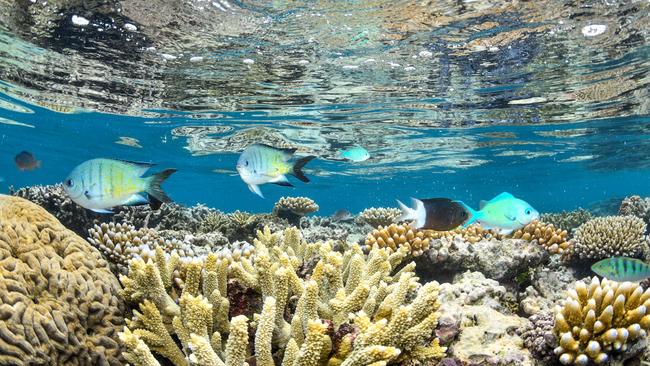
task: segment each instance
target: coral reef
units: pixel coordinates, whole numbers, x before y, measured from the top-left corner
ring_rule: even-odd
[[[477,224],[473,224],[465,228],[459,227],[453,230],[449,231],[444,231],[440,232],[436,231],[430,231],[429,233],[432,239],[441,239],[443,238],[452,240],[457,237],[463,238],[461,239],[470,243],[475,243],[480,241],[484,239],[488,239],[497,238],[498,236],[495,232],[481,228],[481,226]]]
[[[556,309],[554,332],[559,341],[559,346],[554,351],[562,364],[586,365],[590,363],[603,364],[609,360],[611,354],[620,353],[625,353],[633,342],[644,341],[650,325],[650,290],[644,291],[641,286],[628,282],[620,283],[594,277],[589,285],[582,281],[576,283],[575,288],[568,291],[568,297],[564,303]]]
[[[546,262],[548,258],[548,253],[542,246],[519,239],[501,239],[481,240],[475,243],[468,242],[459,235],[451,239],[446,238],[431,240],[429,244],[430,248],[422,256],[417,259],[418,271],[422,277],[426,279],[438,276],[449,276],[469,270],[482,272],[486,277],[498,280],[511,281],[519,274]]]
[[[367,224],[375,228],[382,227],[386,227],[397,223],[397,219],[401,216],[401,210],[394,208],[378,208],[372,207],[364,210],[357,216],[357,221]]]
[[[150,206],[146,205],[136,206],[124,206],[116,208],[116,212],[111,221],[118,223],[128,223],[138,228],[150,228],[158,230],[168,230],[197,232],[208,215],[215,213],[217,211],[200,204],[191,207],[187,207],[174,203],[168,203],[161,206],[159,210],[152,210]]]
[[[464,365],[533,365],[533,359],[529,351],[524,348],[522,339],[515,333],[515,329],[521,328],[527,324],[527,320],[514,314],[510,310],[516,302],[513,296],[507,292],[505,288],[495,281],[486,278],[480,272],[466,272],[455,277],[452,283],[445,283],[440,286],[440,324],[457,324],[459,331],[458,340],[450,346],[449,355],[460,361]]]
[[[636,195],[634,196],[625,197],[623,201],[621,202],[618,213],[619,215],[626,216],[631,215],[643,219],[646,225],[650,224],[650,198],[642,198]]]
[[[327,363],[331,365],[364,365],[413,360],[440,359],[445,352],[433,335],[438,317],[438,284],[434,281],[421,286],[413,272],[415,265],[411,263],[397,270],[398,266],[407,255],[405,248],[390,255],[387,250],[375,248],[366,256],[358,245],[349,246],[342,253],[333,251],[329,243],[306,244],[297,229],[288,229],[281,233],[272,233],[266,228],[255,241],[256,252],[254,261],[243,259],[229,264],[210,253],[203,262],[182,263],[176,254],[166,259],[160,248],[154,261],[133,260],[128,276],[121,276],[124,287],[124,294],[129,300],[140,304],[140,309],[120,336],[129,350],[124,356],[136,366],[150,364],[154,352],[178,365],[198,364],[203,365],[241,365],[247,360],[258,365],[301,365]],[[247,310],[252,314],[232,316],[233,307],[241,301],[235,299],[230,288],[234,282],[252,290],[263,306]],[[180,297],[170,295],[174,272],[180,274],[182,285]],[[254,334],[252,347],[254,358],[249,359],[249,327]],[[305,278],[305,265],[310,276]]]
[[[120,285],[97,250],[59,223],[54,216],[32,203],[20,198],[0,195],[0,320],[0,364],[9,366],[30,365],[123,365],[122,350],[118,343],[117,332],[123,326],[125,305],[118,295]]]
[[[573,250],[573,255],[579,259],[587,259],[596,260],[606,258],[613,256],[620,256],[635,257],[640,255],[647,245],[645,234],[646,226],[642,219],[634,216],[610,216],[606,217],[600,217],[590,220],[578,228],[575,232]]]
[[[539,221],[552,225],[557,228],[571,232],[578,227],[593,218],[595,217],[590,211],[580,208],[573,211],[564,211],[560,213],[546,213],[541,215]]]
[[[200,224],[198,231],[205,233],[211,233],[220,232],[232,242],[239,241],[252,241],[255,237],[256,232],[267,225],[275,231],[286,229],[289,225],[286,219],[279,218],[275,215],[267,214],[252,214],[238,210],[230,214],[225,214],[217,211],[209,214],[204,218]]]
[[[374,246],[381,248],[388,248],[391,253],[396,251],[400,248],[405,248],[411,255],[416,256],[422,255],[429,247],[429,231],[425,231],[414,229],[406,224],[392,224],[387,227],[380,226],[367,235],[365,242],[365,250],[368,251]]]
[[[541,361],[545,364],[552,364],[557,357],[554,353],[554,349],[557,344],[557,339],[553,332],[554,322],[554,315],[551,313],[542,313],[533,315],[529,318],[530,322],[520,329],[518,329],[518,333],[524,342],[524,346],[530,351],[534,358]]]
[[[319,210],[319,205],[311,199],[306,197],[281,197],[274,205],[273,213],[278,217],[286,219],[291,225],[300,226],[300,220],[302,217],[315,212]]]
[[[520,301],[520,311],[529,316],[543,312],[548,312],[552,311],[557,303],[563,299],[566,289],[586,275],[585,269],[568,267],[563,259],[558,256],[552,256],[548,264],[536,267],[530,269],[526,283],[522,283],[520,288],[525,287],[519,295]]]
[[[539,244],[545,247],[547,251],[552,254],[563,254],[569,251],[570,247],[570,244],[568,240],[568,233],[566,230],[558,229],[552,224],[546,224],[539,221],[535,220],[524,227],[512,233],[511,237],[515,239],[522,239],[530,242],[535,241]]]

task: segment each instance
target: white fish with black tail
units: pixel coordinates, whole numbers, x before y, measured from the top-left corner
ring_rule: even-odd
[[[248,186],[251,191],[264,199],[259,186],[263,184],[270,183],[286,186],[293,186],[288,180],[286,175],[291,174],[306,184],[309,180],[302,171],[302,168],[316,156],[308,156],[300,158],[293,162],[289,162],[297,149],[281,149],[262,144],[253,144],[246,148],[239,157],[236,168],[241,178]]]
[[[511,193],[503,192],[489,201],[480,201],[480,211],[474,210],[464,203],[460,201],[456,201],[465,207],[471,217],[465,222],[464,227],[476,222],[484,229],[492,229],[497,230],[499,234],[506,235],[525,226],[534,220],[539,219],[539,212],[526,202],[513,196]]]
[[[167,169],[155,174],[145,177],[144,175],[154,164],[133,162],[100,158],[86,161],[75,167],[63,184],[64,189],[73,201],[84,208],[100,213],[111,213],[110,209],[117,206],[151,204],[154,209],[159,208],[161,203],[167,203],[172,201],[161,188],[161,183],[177,170],[175,169]]]

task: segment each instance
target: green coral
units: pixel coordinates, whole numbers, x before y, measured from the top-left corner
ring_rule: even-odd
[[[391,254],[386,250],[375,248],[366,256],[358,245],[346,246],[342,252],[334,251],[330,243],[305,243],[296,228],[274,233],[266,228],[257,234],[254,257],[230,262],[211,253],[203,262],[183,263],[175,256],[157,255],[154,261],[133,260],[128,276],[122,276],[125,297],[141,305],[121,337],[129,350],[126,356],[135,366],[146,365],[151,358],[143,350],[142,341],[148,352],[157,354],[177,365],[242,365],[254,349],[255,364],[271,366],[281,359],[281,365],[360,365],[398,363],[407,359],[436,359],[444,356],[444,351],[432,334],[438,319],[438,285],[435,281],[421,286],[414,272],[415,263],[408,263],[395,271],[408,254],[403,249]],[[252,319],[242,315],[229,319],[231,303],[227,283],[233,281],[251,289],[262,302]],[[355,330],[343,337],[333,339],[331,335],[346,329]],[[293,314],[287,317],[290,299],[298,299]],[[249,344],[249,326],[254,330],[253,345]],[[175,283],[181,283],[180,297],[176,291]],[[174,281],[174,273],[181,276]]]

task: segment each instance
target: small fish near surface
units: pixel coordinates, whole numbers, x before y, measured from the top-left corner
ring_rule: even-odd
[[[355,162],[362,162],[368,160],[370,156],[369,152],[365,148],[357,146],[346,150],[340,151],[339,155],[343,158]]]
[[[167,203],[172,201],[162,189],[161,184],[177,169],[167,169],[149,176],[143,176],[154,164],[142,163],[100,158],[86,161],[74,168],[63,184],[64,189],[73,201],[83,207],[99,213],[112,213],[110,209],[117,206],[128,206],[141,205],[149,203],[154,209],[158,209],[162,203]]]
[[[28,171],[38,169],[41,165],[41,161],[36,160],[33,154],[27,151],[22,151],[15,156],[14,161],[15,159],[15,164],[18,169],[22,171]]]
[[[469,213],[462,204],[447,198],[441,198],[419,199],[412,198],[412,204],[415,208],[410,208],[398,200],[397,201],[402,211],[402,214],[397,221],[411,220],[415,220],[413,226],[418,229],[423,229],[441,231],[446,231],[451,230],[465,223],[469,218]]]
[[[597,262],[591,266],[592,271],[601,276],[619,282],[627,281],[636,282],[650,277],[650,265],[641,260],[627,257],[611,257]]]
[[[281,149],[262,144],[253,144],[246,148],[241,154],[237,163],[236,168],[241,178],[248,186],[251,191],[264,199],[259,186],[263,184],[271,183],[283,186],[293,186],[286,177],[287,173],[293,175],[300,180],[306,183],[310,180],[302,173],[302,168],[316,156],[308,156],[300,158],[293,162],[289,162],[297,149]]]
[[[531,205],[507,192],[503,192],[489,201],[481,201],[479,211],[474,210],[461,201],[457,201],[470,213],[470,219],[463,225],[466,227],[475,222],[481,225],[482,229],[492,229],[497,230],[499,234],[506,235],[525,226],[534,220],[539,219],[539,212],[534,209]]]

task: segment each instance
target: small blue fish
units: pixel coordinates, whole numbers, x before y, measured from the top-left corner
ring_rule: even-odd
[[[525,226],[534,220],[539,219],[539,213],[531,205],[507,192],[503,192],[489,201],[480,201],[480,211],[474,210],[464,203],[460,201],[456,201],[464,206],[470,214],[470,217],[463,226],[466,227],[475,222],[480,224],[483,229],[493,229],[498,230],[499,234],[506,235]]]
[[[638,259],[626,257],[611,257],[597,262],[591,266],[592,271],[601,276],[619,282],[627,281],[636,282],[650,277],[650,265]]]
[[[362,162],[370,158],[370,154],[366,149],[362,147],[357,146],[340,152],[340,157],[355,162]]]

